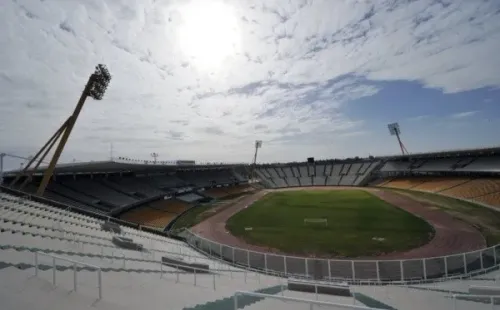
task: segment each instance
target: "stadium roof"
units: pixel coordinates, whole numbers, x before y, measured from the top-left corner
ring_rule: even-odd
[[[93,161],[89,162],[67,163],[57,165],[54,171],[54,174],[74,174],[107,173],[134,172],[154,172],[169,171],[181,169],[205,169],[212,168],[229,167],[243,164],[225,164],[221,163],[193,164],[176,164],[172,162],[168,164],[158,163],[154,163],[150,161],[134,162],[106,161]],[[46,170],[47,166],[36,169],[35,174],[43,174]],[[4,176],[12,176],[19,172],[19,170],[13,170],[5,173]]]
[[[483,156],[500,155],[500,147],[490,147],[488,148],[467,149],[459,150],[446,150],[433,152],[417,153],[411,153],[408,155],[399,155],[385,156],[385,158],[393,159],[424,158],[447,157],[454,157],[477,156]]]
[[[155,163],[153,161],[141,160],[134,160],[126,158],[117,158],[116,160],[81,162],[60,164],[55,167],[54,174],[58,175],[69,174],[88,174],[137,172],[135,173],[167,172],[182,169],[204,169],[228,167],[243,165],[249,165],[245,163],[199,163],[197,164],[193,161],[177,161],[167,162],[163,161]],[[487,148],[456,150],[450,150],[422,153],[413,153],[406,155],[377,156],[378,159],[399,159],[403,160],[411,158],[429,158],[452,157],[483,156],[500,155],[500,147],[491,147]],[[4,173],[4,177],[14,176],[20,170],[13,170]],[[46,167],[39,167],[34,175],[44,174]]]

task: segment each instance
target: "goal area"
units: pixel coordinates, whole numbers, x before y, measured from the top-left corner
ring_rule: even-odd
[[[304,225],[317,225],[328,226],[328,220],[325,218],[304,218],[303,223],[304,221]]]

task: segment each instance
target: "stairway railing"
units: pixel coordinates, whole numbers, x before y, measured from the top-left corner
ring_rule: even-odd
[[[35,276],[39,276],[39,256],[44,256],[52,258],[52,284],[54,287],[57,285],[56,280],[56,274],[57,268],[56,261],[58,260],[73,263],[73,289],[76,293],[77,289],[77,274],[78,270],[77,267],[78,265],[92,268],[97,272],[97,277],[98,299],[102,299],[102,271],[100,267],[93,265],[73,260],[59,256],[46,253],[38,251],[34,253],[35,267]]]

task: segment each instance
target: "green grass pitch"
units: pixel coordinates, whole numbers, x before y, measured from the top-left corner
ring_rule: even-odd
[[[369,193],[361,190],[335,190],[331,191],[289,191],[269,193],[260,200],[234,215],[228,221],[226,227],[234,235],[242,238],[249,243],[277,249],[291,254],[345,257],[360,257],[373,256],[396,251],[402,251],[417,247],[426,243],[432,237],[433,229],[427,222],[396,207],[391,205]],[[328,222],[327,227],[323,224],[304,223],[304,218],[326,218]]]

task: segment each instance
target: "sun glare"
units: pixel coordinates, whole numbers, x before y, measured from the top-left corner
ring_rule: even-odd
[[[198,69],[212,70],[220,67],[225,59],[236,52],[240,45],[240,32],[236,15],[233,9],[222,2],[206,1],[197,1],[183,7],[180,11],[182,21],[178,31],[178,41],[181,49],[191,60]]]

